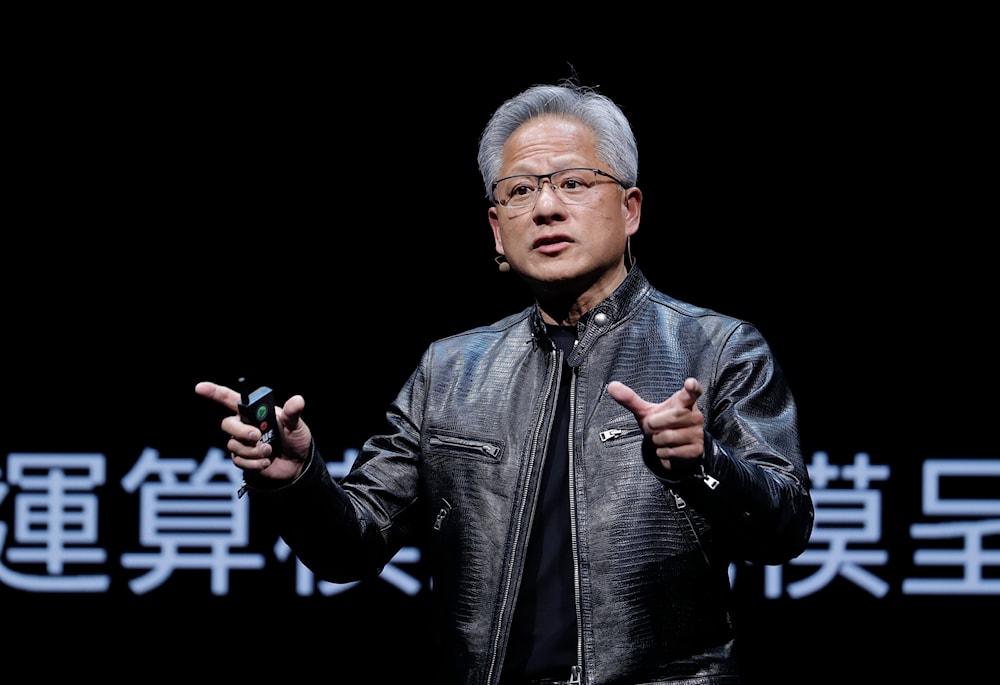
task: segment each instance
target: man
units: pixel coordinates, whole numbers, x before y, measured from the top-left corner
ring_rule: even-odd
[[[814,519],[807,473],[800,452],[795,401],[765,339],[751,324],[676,300],[654,289],[630,256],[629,239],[639,228],[641,204],[635,138],[618,105],[594,90],[565,83],[532,87],[501,105],[482,133],[478,161],[491,205],[488,213],[502,270],[508,267],[532,288],[534,304],[491,325],[461,333],[432,343],[387,412],[387,430],[367,440],[350,474],[334,483],[303,419],[305,399],[293,395],[278,412],[281,450],[257,441],[262,434],[233,415],[221,421],[235,465],[243,469],[252,497],[268,501],[283,539],[319,578],[341,583],[376,576],[401,546],[420,539],[429,561],[443,653],[439,681],[467,685],[538,683],[738,683],[728,569],[734,561],[781,564],[804,551]],[[239,394],[225,387],[202,381],[195,392],[236,410]]]

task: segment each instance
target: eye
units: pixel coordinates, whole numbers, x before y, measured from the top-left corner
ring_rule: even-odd
[[[529,180],[519,181],[519,182],[511,188],[510,195],[512,197],[521,197],[529,195],[535,192],[535,187]]]
[[[560,189],[569,191],[580,190],[586,188],[590,185],[585,178],[584,175],[578,172],[574,172],[569,174],[561,176],[558,183]]]

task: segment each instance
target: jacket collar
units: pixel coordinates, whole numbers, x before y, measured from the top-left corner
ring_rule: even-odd
[[[622,283],[616,288],[614,292],[583,315],[577,325],[577,344],[567,361],[572,368],[579,365],[595,342],[618,322],[639,306],[646,298],[651,285],[639,268],[634,263]],[[536,345],[545,350],[554,350],[554,344],[548,335],[545,323],[536,304],[531,315],[532,336]]]

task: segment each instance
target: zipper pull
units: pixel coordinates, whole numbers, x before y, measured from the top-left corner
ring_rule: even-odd
[[[602,431],[599,435],[601,441],[604,442],[610,439],[616,438],[621,436],[625,432],[620,429],[609,429],[611,430]]]
[[[719,480],[710,475],[705,471],[704,462],[702,461],[699,465],[699,469],[700,473],[696,476],[701,478],[706,485],[710,490],[714,490],[719,486],[720,482]]]
[[[582,681],[582,669],[579,665],[574,665],[571,669],[571,673],[569,681],[569,685],[579,685]]]
[[[435,521],[433,525],[433,530],[440,531],[451,510],[452,506],[446,499],[442,498],[441,503],[441,507],[435,518]]]
[[[238,499],[241,499],[246,493],[248,489],[248,485],[245,479],[243,479],[242,483],[237,493],[238,495]]]

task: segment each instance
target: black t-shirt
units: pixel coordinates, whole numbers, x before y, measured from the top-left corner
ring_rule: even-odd
[[[556,414],[542,475],[540,507],[535,517],[528,548],[524,575],[515,610],[513,628],[505,662],[504,678],[568,678],[570,667],[576,663],[576,621],[573,564],[570,533],[568,463],[569,397],[571,370],[563,364]],[[548,330],[555,343],[568,355],[576,342],[576,326],[549,326]]]

